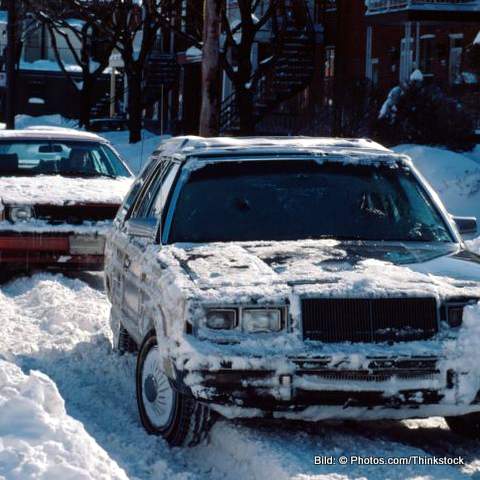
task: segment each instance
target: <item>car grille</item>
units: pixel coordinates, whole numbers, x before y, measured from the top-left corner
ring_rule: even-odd
[[[93,221],[93,222],[109,220],[113,220],[118,210],[118,205],[104,204],[87,204],[81,205],[77,204],[75,205],[39,205],[35,206],[35,216],[37,219],[44,220],[51,224],[65,224],[79,225],[86,221]]]
[[[424,298],[355,299],[302,299],[302,318],[304,339],[321,341],[330,343],[339,342],[395,342],[421,340],[430,338],[438,331],[436,299],[428,297]]]

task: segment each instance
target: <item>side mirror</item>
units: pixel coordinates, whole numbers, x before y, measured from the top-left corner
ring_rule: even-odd
[[[132,236],[139,237],[154,239],[156,236],[157,220],[153,218],[147,218],[149,219],[142,218],[144,219],[129,219],[125,224],[127,234]]]
[[[456,225],[458,230],[461,235],[476,234],[478,230],[477,220],[476,217],[460,217],[454,216],[453,219]]]

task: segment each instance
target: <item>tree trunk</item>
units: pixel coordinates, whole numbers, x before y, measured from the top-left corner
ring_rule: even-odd
[[[202,65],[202,101],[199,132],[201,136],[210,137],[218,135],[220,126],[220,104],[219,100],[220,92],[220,55],[219,40],[221,29],[221,8],[222,0],[204,0],[203,52]]]
[[[349,15],[349,7],[346,0],[337,0],[337,26],[335,52],[334,74],[333,99],[334,104],[333,119],[333,135],[340,138],[343,134],[343,127],[344,103],[347,84],[347,63],[349,61],[346,40],[348,34],[347,15]]]
[[[140,73],[135,71],[131,68],[129,68],[130,74],[128,74],[128,107],[129,123],[130,137],[129,139],[130,143],[138,143],[142,138],[141,132],[142,130],[142,110],[143,112],[142,103],[142,78]]]
[[[253,113],[254,109],[253,92],[251,90],[243,88],[239,88],[236,90],[237,94],[237,106],[239,117],[239,132],[240,136],[250,136],[254,135],[255,131],[255,124],[254,117]]]
[[[80,118],[79,120],[80,126],[84,127],[87,131],[90,127],[91,113],[92,107],[92,103],[93,83],[92,79],[87,76],[84,76],[83,84],[82,89],[80,93],[81,100],[80,113]]]

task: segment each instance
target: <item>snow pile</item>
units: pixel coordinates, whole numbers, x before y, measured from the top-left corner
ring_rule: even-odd
[[[28,115],[17,115],[15,119],[17,129],[24,129],[29,128],[35,126],[45,126],[58,127],[73,128],[77,128],[78,124],[77,120],[67,119],[57,114],[53,115],[49,115],[37,117],[33,117]]]
[[[35,371],[26,376],[15,364],[0,360],[0,477],[14,480],[41,479],[50,480],[127,479],[125,472],[117,465],[85,430],[81,423],[67,415],[64,402],[55,385],[46,375]]]
[[[468,241],[466,242],[469,249],[474,252],[480,255],[480,236],[475,239],[470,241]]]
[[[58,62],[50,60],[37,60],[33,62],[27,62],[21,59],[20,64],[20,69],[23,70],[46,71],[49,72],[61,72],[62,70]],[[76,73],[82,72],[82,68],[78,65],[72,64],[65,64],[64,67],[67,72]]]
[[[0,307],[2,322],[2,336],[0,340],[0,352],[9,359],[14,354],[60,348],[67,349],[80,342],[90,340],[92,336],[100,333],[107,334],[108,305],[102,293],[92,289],[86,284],[78,280],[69,280],[59,275],[42,274],[29,278],[21,278],[0,289]],[[16,332],[23,332],[19,336]]]
[[[480,148],[478,147],[472,152],[458,153],[445,149],[433,147],[405,144],[393,148],[398,153],[405,154],[411,157],[415,165],[438,193],[450,214],[462,216],[475,216],[480,219]]]
[[[170,135],[158,136],[146,130],[143,130],[142,137],[142,141],[135,144],[129,144],[129,132],[127,131],[102,132],[100,135],[109,140],[125,161],[133,172],[137,174],[148,161],[154,150],[164,141],[170,138]]]

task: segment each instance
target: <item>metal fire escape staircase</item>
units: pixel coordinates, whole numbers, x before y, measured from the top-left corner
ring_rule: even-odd
[[[254,99],[253,118],[255,125],[282,103],[292,98],[302,91],[311,83],[315,69],[315,31],[306,0],[285,0],[285,14],[275,19],[279,25],[284,25],[277,34],[272,34],[271,44],[276,46],[275,58],[270,68],[264,74],[258,83],[258,87],[253,93]],[[220,116],[220,126],[222,134],[236,134],[240,129],[240,120],[238,110],[238,98],[236,92],[225,99],[222,105]]]

